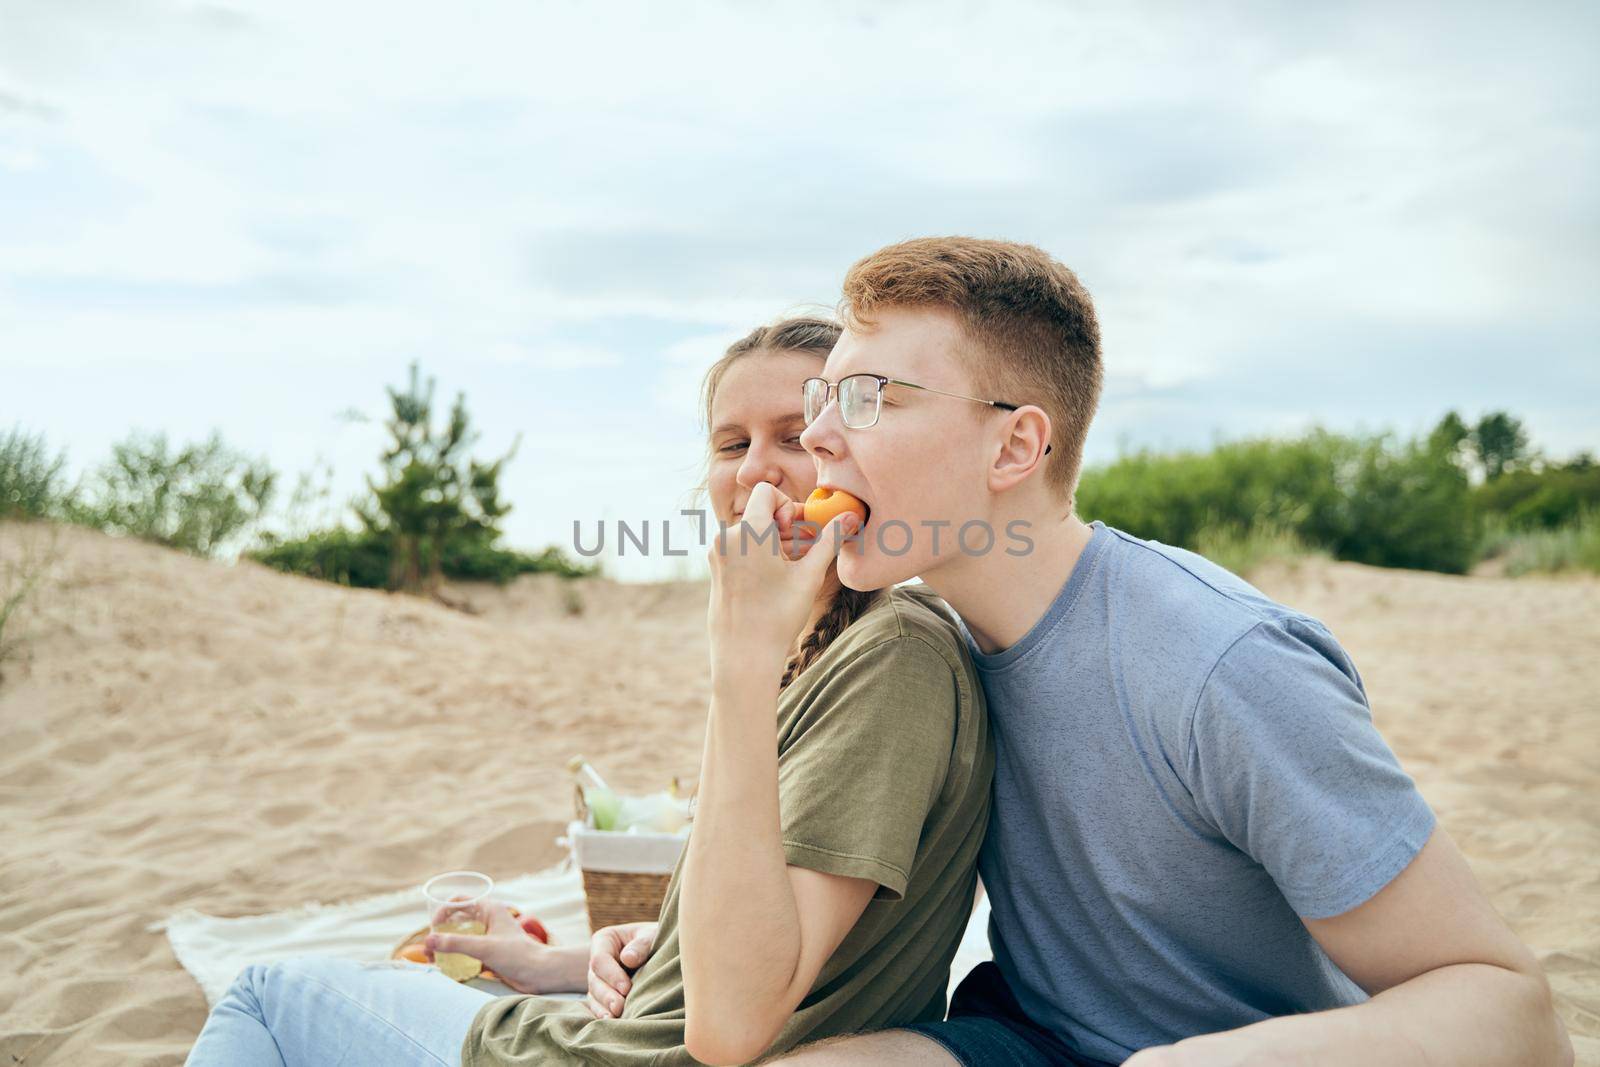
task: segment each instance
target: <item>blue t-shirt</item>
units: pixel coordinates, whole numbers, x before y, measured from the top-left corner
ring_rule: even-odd
[[[993,908],[989,934],[998,967],[1026,1013],[1083,1055],[1116,1063],[1142,1048],[1290,1014],[1359,1003],[1366,995],[1329,960],[1300,920],[1339,915],[1365,902],[1406,867],[1433,832],[1434,815],[1376,730],[1357,669],[1321,622],[1272,601],[1237,577],[1193,553],[1133,537],[1095,522],[1091,541],[1044,617],[1014,646],[987,656],[966,635],[987,694],[996,752],[995,803],[979,866]]]

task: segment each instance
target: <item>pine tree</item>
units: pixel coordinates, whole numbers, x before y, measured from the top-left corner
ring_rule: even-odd
[[[484,464],[467,455],[478,435],[472,432],[463,394],[458,393],[445,425],[437,432],[433,426],[435,381],[431,376],[423,387],[416,363],[412,363],[406,391],[387,386],[392,412],[385,424],[393,440],[382,456],[385,480],[382,485],[367,477],[373,500],[357,505],[357,514],[369,532],[387,538],[390,546],[389,588],[436,595],[443,580],[443,560],[450,551],[473,546],[488,546],[500,536],[499,524],[511,507],[499,497],[499,476],[519,445],[521,435],[504,456]]]

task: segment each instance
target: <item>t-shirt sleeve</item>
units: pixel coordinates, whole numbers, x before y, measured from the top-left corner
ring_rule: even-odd
[[[1202,814],[1235,846],[1262,864],[1298,915],[1311,920],[1339,915],[1369,900],[1409,864],[1434,829],[1433,813],[1376,729],[1355,668],[1329,633],[1318,625],[1291,621],[1282,625],[1259,624],[1238,640],[1218,662],[1203,687],[1193,712],[1189,758],[1190,789]]]
[[[901,635],[867,647],[836,667],[810,698],[779,758],[779,787],[783,847],[789,864],[838,875],[878,881],[877,898],[902,899],[925,821],[943,786],[953,747],[958,695],[954,672],[940,653],[917,636]]]

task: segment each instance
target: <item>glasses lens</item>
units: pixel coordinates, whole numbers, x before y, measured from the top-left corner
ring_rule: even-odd
[[[826,380],[819,378],[807,378],[803,384],[804,412],[804,420],[808,425],[817,419],[826,403],[828,388]]]
[[[841,379],[838,386],[839,401],[842,421],[847,428],[864,428],[874,425],[877,419],[880,397],[879,384],[876,378],[870,375],[854,375]]]

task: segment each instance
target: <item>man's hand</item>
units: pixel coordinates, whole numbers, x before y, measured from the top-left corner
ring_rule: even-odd
[[[591,937],[587,995],[583,1003],[596,1018],[620,1017],[625,999],[632,987],[631,973],[643,965],[652,953],[659,926],[658,922],[638,922],[604,927]]]

